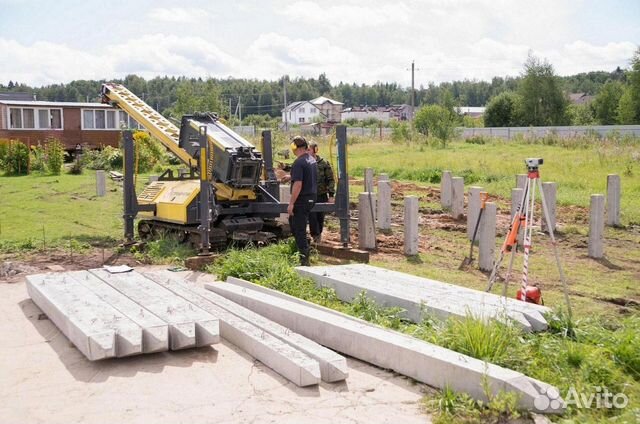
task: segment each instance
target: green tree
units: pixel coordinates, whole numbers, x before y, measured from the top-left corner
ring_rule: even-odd
[[[414,124],[417,131],[425,135],[437,137],[445,148],[447,143],[454,135],[457,121],[456,115],[444,107],[439,105],[428,105],[421,108],[417,111],[414,121]]]
[[[64,148],[61,142],[57,139],[53,139],[47,143],[45,151],[46,151],[46,165],[47,169],[51,174],[55,175],[59,175],[61,171],[64,160],[65,152]]]
[[[638,47],[631,60],[632,68],[628,73],[629,91],[630,100],[627,100],[633,110],[633,123],[640,123],[640,47]]]
[[[592,125],[597,123],[593,113],[593,109],[590,104],[570,104],[567,108],[567,113],[570,124],[579,126],[586,125]]]
[[[512,91],[505,91],[492,98],[486,107],[484,118],[485,127],[498,127],[517,126],[521,124],[520,111],[522,100],[518,94]]]
[[[622,83],[615,81],[610,81],[603,86],[593,102],[593,108],[595,117],[601,125],[611,125],[617,123],[617,110],[619,102],[624,90]]]
[[[529,126],[561,125],[567,122],[565,110],[568,102],[562,90],[560,80],[555,74],[553,67],[548,61],[539,59],[530,53],[524,65],[524,71],[522,80],[519,86],[518,91],[522,99],[522,125]]]
[[[639,122],[636,118],[637,111],[636,106],[634,100],[632,96],[632,91],[631,87],[627,86],[624,90],[622,95],[620,98],[616,111],[616,121],[618,124],[627,125],[633,124]]]

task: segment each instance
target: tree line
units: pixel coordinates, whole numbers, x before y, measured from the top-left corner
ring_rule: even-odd
[[[562,77],[556,76],[552,64],[530,55],[519,77],[495,77],[490,81],[467,80],[428,84],[415,89],[415,105],[474,106],[488,106],[485,122],[486,126],[634,123],[640,122],[640,87],[640,48],[632,59],[631,69],[624,70],[619,67],[610,72],[597,71]],[[311,99],[324,95],[342,102],[348,107],[364,105],[385,105],[410,103],[411,90],[396,83],[357,84],[340,82],[333,85],[322,72],[317,78],[291,78],[286,76],[274,81],[252,79],[218,78],[157,77],[147,80],[136,75],[131,75],[112,81],[122,84],[157,110],[170,117],[179,118],[182,114],[197,111],[214,111],[223,116],[250,117],[249,121],[255,121],[255,116],[279,117],[284,106],[284,87],[286,82],[287,103]],[[102,80],[77,80],[68,83],[33,87],[23,83],[11,81],[6,85],[0,83],[0,91],[26,92],[36,95],[38,100],[83,102],[98,101]],[[591,105],[578,107],[569,104],[566,94],[576,92],[597,96]]]

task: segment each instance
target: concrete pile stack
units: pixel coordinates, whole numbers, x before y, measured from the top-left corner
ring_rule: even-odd
[[[492,396],[504,391],[517,394],[520,408],[545,413],[561,413],[562,403],[558,403],[558,409],[548,409],[549,402],[541,402],[547,393],[557,393],[557,389],[545,383],[526,376],[518,372],[500,367],[417,339],[394,331],[385,329],[338,312],[245,281],[230,278],[227,283],[206,283],[206,288],[331,349],[384,368],[391,369],[399,373],[438,388],[448,387],[456,391],[464,392],[476,399],[487,401],[487,395]],[[537,405],[548,407],[542,411]]]
[[[111,273],[104,269],[85,271],[27,276],[27,288],[31,298],[88,359],[92,360],[209,345],[218,342],[221,336],[299,386],[315,385],[322,381],[332,382],[344,380],[348,374],[345,358],[326,348],[199,286],[187,283],[168,271]]]
[[[313,279],[318,287],[332,287],[340,299],[348,303],[363,290],[377,303],[386,307],[401,307],[406,310],[405,317],[414,322],[419,323],[427,316],[445,320],[450,317],[464,317],[469,315],[484,320],[495,319],[505,322],[513,322],[525,331],[543,331],[548,326],[543,314],[550,312],[549,308],[463,287],[363,264],[311,267],[298,267],[297,271],[302,275]]]

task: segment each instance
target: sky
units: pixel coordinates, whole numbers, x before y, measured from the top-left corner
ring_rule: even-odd
[[[640,43],[640,0],[319,0],[153,1],[125,0],[58,0],[54,1],[0,0],[0,81],[5,84],[10,80],[36,86],[82,79],[113,79],[135,74],[148,78],[159,76],[220,77],[251,78],[273,80],[286,74],[292,77],[315,77],[324,72],[333,84],[340,82],[356,83],[395,82],[405,87],[411,84],[411,62],[415,61],[415,86],[464,79],[489,80],[494,76],[519,76],[529,52],[550,62],[559,75],[629,67],[629,61]]]

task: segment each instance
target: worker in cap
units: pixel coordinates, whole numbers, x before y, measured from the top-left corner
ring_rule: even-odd
[[[308,153],[308,144],[305,138],[301,136],[297,136],[292,139],[291,149],[296,158],[291,169],[291,195],[290,202],[287,209],[291,231],[295,239],[296,244],[300,257],[301,266],[310,266],[309,258],[310,260],[309,244],[307,239],[306,230],[309,220],[309,214],[316,201],[317,189],[317,175],[318,171],[314,157]]]
[[[312,141],[309,145],[309,154],[315,159],[317,167],[317,203],[333,203],[335,192],[335,181],[333,171],[329,162],[318,155],[318,144]],[[311,212],[309,219],[309,227],[311,236],[316,243],[320,242],[324,226],[325,212]]]

